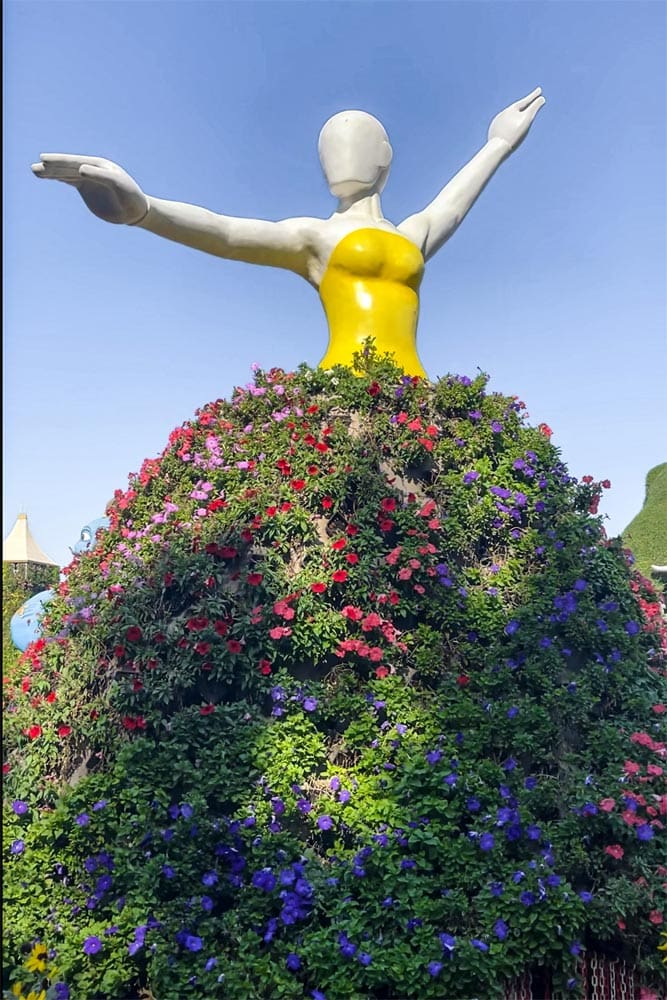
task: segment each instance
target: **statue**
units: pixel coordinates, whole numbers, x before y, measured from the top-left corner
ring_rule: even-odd
[[[383,217],[380,199],[392,161],[392,149],[382,124],[368,113],[354,110],[340,112],[327,121],[319,136],[319,156],[329,188],[340,204],[329,219],[293,218],[275,222],[224,216],[196,206],[147,196],[125,170],[108,159],[83,155],[43,154],[32,169],[39,178],[59,180],[76,188],[91,212],[105,221],[136,226],[185,245],[224,258],[284,268],[300,274],[318,290],[329,324],[329,344],[319,366],[353,365],[353,356],[370,337],[379,353],[393,353],[396,363],[409,375],[426,375],[416,350],[418,291],[425,264],[456,230],[500,164],[521,144],[544,101],[539,87],[498,114],[490,124],[486,145],[461,169],[428,206],[395,226]]]

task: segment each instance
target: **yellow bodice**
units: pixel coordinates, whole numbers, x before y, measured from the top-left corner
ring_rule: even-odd
[[[424,272],[424,260],[417,246],[399,233],[365,227],[348,234],[335,247],[321,282],[319,291],[329,325],[329,344],[319,366],[326,369],[338,364],[353,367],[353,354],[362,349],[365,340],[371,337],[379,354],[392,353],[397,364],[407,375],[427,376],[416,351],[416,332],[419,308],[418,290]]]

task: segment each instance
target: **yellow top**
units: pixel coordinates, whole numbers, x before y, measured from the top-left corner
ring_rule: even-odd
[[[397,365],[410,375],[427,376],[416,351],[416,331],[419,308],[418,291],[424,269],[424,260],[417,246],[401,234],[373,228],[363,228],[348,234],[334,248],[319,289],[329,326],[329,345],[319,367],[327,369],[339,364],[353,367],[353,353],[363,349],[364,340],[371,337],[378,352],[393,354]]]

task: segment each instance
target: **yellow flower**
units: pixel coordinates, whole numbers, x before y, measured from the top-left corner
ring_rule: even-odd
[[[27,969],[32,972],[44,973],[46,969],[47,947],[38,941],[33,947],[29,957],[24,964]]]
[[[12,984],[11,992],[20,1000],[24,1000],[22,991],[23,989],[23,984],[19,982]]]
[[[42,989],[39,993],[32,991],[28,994],[26,1000],[46,1000],[46,990]]]
[[[667,930],[660,933],[663,940],[663,944],[658,945],[658,950],[666,953],[663,959],[663,963],[667,964]]]

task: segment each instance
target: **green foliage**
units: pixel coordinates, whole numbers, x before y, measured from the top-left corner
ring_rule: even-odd
[[[401,375],[388,360],[363,352],[356,376],[346,369],[257,372],[254,382],[199,411],[109,504],[110,529],[95,550],[78,556],[48,610],[44,639],[28,650],[6,685],[5,985],[26,979],[23,949],[43,942],[58,960],[49,995],[91,998],[326,997],[330,1000],[502,996],[505,984],[530,966],[552,969],[557,992],[576,991],[576,952],[600,946],[639,964],[647,983],[657,979],[665,804],[659,723],[665,710],[662,607],[648,584],[632,577],[619,543],[605,543],[595,510],[601,486],[572,479],[545,433],[527,426],[517,400],[486,391],[486,378],[447,377],[434,384]]]
[[[624,545],[631,549],[636,562],[637,569],[647,578],[651,578],[651,565],[667,565],[667,462],[650,469],[646,479],[646,490],[644,504],[641,510],[630,523],[622,535]]]

